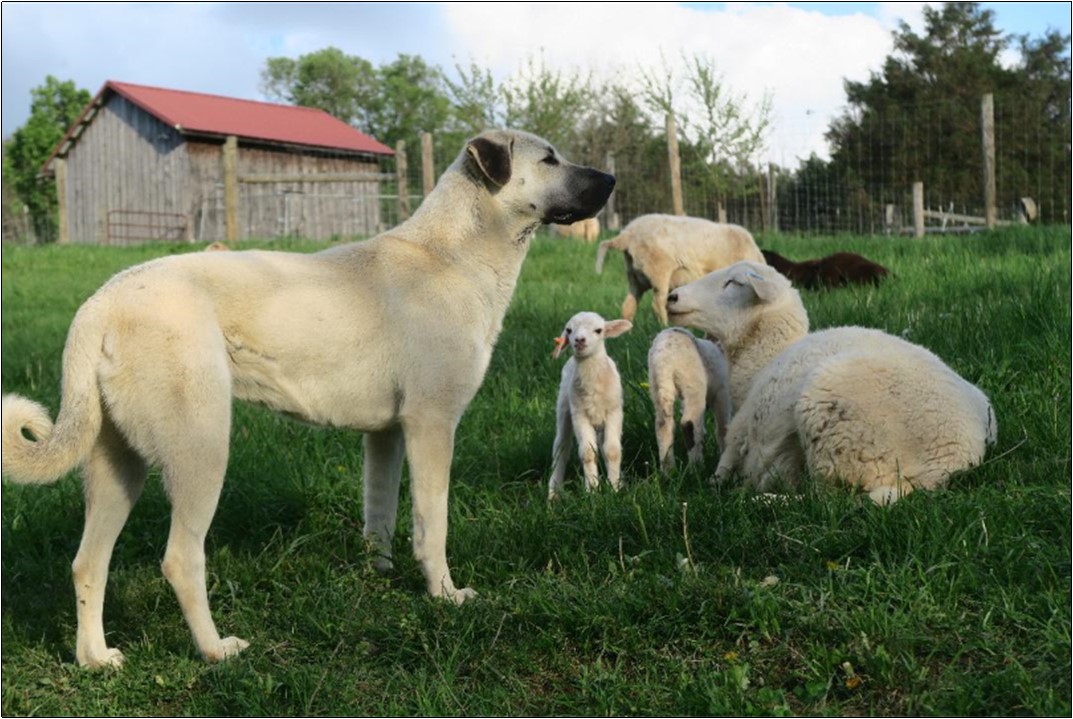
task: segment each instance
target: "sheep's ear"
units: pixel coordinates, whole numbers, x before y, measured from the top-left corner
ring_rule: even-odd
[[[632,329],[632,324],[629,320],[621,319],[620,319],[607,322],[604,327],[605,333],[605,338],[611,338],[619,336]]]
[[[744,280],[753,290],[759,299],[763,302],[772,302],[780,293],[781,288],[773,280],[764,278],[762,275],[752,270],[747,270],[742,276]]]
[[[467,152],[487,179],[499,187],[505,186],[510,179],[512,172],[511,150],[509,146],[495,142],[483,136],[475,138],[468,143],[466,147]]]

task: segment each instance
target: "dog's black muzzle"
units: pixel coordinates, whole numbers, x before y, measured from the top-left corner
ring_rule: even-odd
[[[595,216],[603,208],[615,186],[616,181],[612,175],[590,168],[578,167],[573,173],[567,184],[564,196],[547,211],[544,218],[544,223],[569,224]]]

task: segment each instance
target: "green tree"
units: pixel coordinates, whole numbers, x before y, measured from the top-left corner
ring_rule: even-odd
[[[321,109],[346,123],[367,129],[369,120],[368,112],[377,94],[377,78],[375,68],[370,62],[360,57],[347,55],[337,48],[329,47],[293,59],[285,57],[268,58],[262,71],[260,88],[263,94],[270,99],[302,106]]]
[[[442,72],[437,66],[429,65],[419,56],[400,54],[395,61],[382,65],[376,70],[377,90],[366,108],[367,124],[365,128],[380,141],[392,146],[400,139],[411,142],[423,132],[438,133],[446,127],[450,112],[450,102],[447,96]]]
[[[1059,144],[1069,138],[1069,37],[1052,32],[1038,42],[1021,37],[1022,63],[1012,68],[1001,65],[1000,57],[1016,38],[1004,37],[994,24],[994,14],[971,1],[924,8],[925,31],[918,35],[904,21],[894,35],[894,51],[867,82],[845,82],[849,111],[832,123],[827,135],[832,147],[832,160],[846,186],[863,204],[855,210],[860,216],[877,214],[886,202],[900,204],[913,181],[923,180],[929,203],[974,210],[982,205],[982,154],[980,146],[980,98],[989,92],[995,96],[997,137],[1001,153],[999,186],[1006,189],[1002,204],[1012,204],[1013,198],[1032,191],[1030,177],[1042,171],[1056,155],[1063,155],[1058,182],[1068,187],[1069,163]],[[1059,194],[1068,212],[1068,191]]]
[[[57,201],[54,181],[40,175],[44,163],[93,96],[86,90],[77,88],[73,81],[61,81],[49,74],[44,83],[31,91],[31,114],[26,123],[14,132],[10,140],[6,143],[3,161],[5,182],[10,180],[20,201],[28,208],[36,236],[41,240],[53,240],[55,234]]]

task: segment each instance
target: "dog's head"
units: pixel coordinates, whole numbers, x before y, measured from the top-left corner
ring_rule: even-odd
[[[605,204],[615,185],[615,178],[607,173],[573,164],[561,156],[549,142],[529,133],[507,130],[490,130],[467,142],[464,155],[473,176],[479,179],[497,199],[514,214],[545,223],[568,224],[594,216]]]

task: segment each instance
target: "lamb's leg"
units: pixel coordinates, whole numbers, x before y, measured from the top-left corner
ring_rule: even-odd
[[[398,500],[405,446],[401,428],[396,427],[385,431],[367,433],[364,437],[364,457],[363,476],[364,498],[364,537],[375,553],[373,564],[379,572],[389,572],[392,568],[392,542],[396,526]]]
[[[573,416],[573,424],[575,432],[575,437],[578,443],[578,453],[582,464],[587,491],[593,491],[599,486],[597,455],[599,443],[595,427],[582,415]]]
[[[406,450],[411,473],[411,489],[413,504],[413,546],[414,556],[421,566],[431,596],[446,598],[459,605],[476,594],[472,588],[456,588],[451,576],[446,557],[446,544],[448,517],[448,489],[457,418],[438,417],[430,414],[404,422]]]
[[[675,466],[674,445],[674,419],[675,392],[673,386],[669,387],[659,384],[659,380],[650,375],[650,389],[655,412],[656,437],[661,469],[666,473],[672,472]]]
[[[740,467],[742,459],[742,446],[747,428],[745,420],[738,421],[737,416],[730,424],[727,430],[725,445],[721,454],[713,479],[715,486],[723,486]]]
[[[609,414],[604,428],[603,453],[609,481],[613,489],[617,491],[620,487],[621,449],[621,438],[623,419],[623,413],[621,409]]]
[[[548,498],[553,499],[557,497],[564,482],[566,469],[568,465],[573,437],[573,430],[571,417],[568,404],[563,396],[557,404],[557,418],[556,433],[552,453],[553,469],[548,488]]]
[[[727,445],[726,440],[727,432],[731,419],[732,412],[729,392],[725,387],[715,394],[714,399],[708,408],[712,413],[715,423],[717,444],[721,454]]]
[[[681,424],[682,432],[685,442],[690,465],[703,463],[703,445],[705,429],[704,422],[704,412],[705,408],[704,397],[698,394],[687,393],[683,398],[683,406]]]

